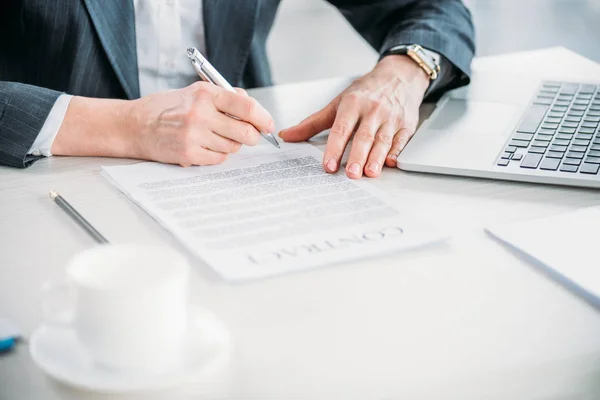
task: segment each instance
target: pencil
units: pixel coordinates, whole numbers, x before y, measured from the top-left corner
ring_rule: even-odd
[[[50,198],[62,209],[79,225],[97,242],[101,244],[105,244],[109,243],[107,239],[99,232],[61,196],[55,191],[51,190],[49,193]]]

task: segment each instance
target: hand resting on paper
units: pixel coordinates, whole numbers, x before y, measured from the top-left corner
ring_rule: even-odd
[[[338,171],[345,149],[354,134],[345,173],[351,178],[359,178],[364,174],[370,177],[378,177],[384,164],[391,167],[395,166],[397,157],[414,134],[419,120],[419,108],[429,84],[429,77],[413,60],[403,55],[392,55],[382,59],[371,72],[357,80],[323,109],[310,116],[299,124],[281,132],[280,136],[286,141],[295,142],[307,140],[325,130],[331,129],[322,163],[327,172],[334,173]]]
[[[54,155],[103,156],[144,159],[185,166],[218,164],[224,161],[229,153],[235,153],[243,145],[256,145],[260,139],[259,131],[271,133],[274,129],[274,123],[270,114],[254,99],[240,89],[236,94],[208,83],[197,82],[187,87],[149,95],[132,101],[75,97],[71,101],[64,120],[51,149]],[[240,119],[236,121],[230,114]]]

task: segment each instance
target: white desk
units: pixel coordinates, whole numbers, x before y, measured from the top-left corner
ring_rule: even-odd
[[[483,234],[482,227],[499,222],[549,215],[600,203],[599,191],[438,176],[388,170],[374,184],[393,194],[404,209],[439,227],[455,227],[457,235],[446,244],[399,255],[325,268],[242,285],[225,285],[195,259],[194,287],[195,299],[210,308],[228,325],[237,347],[230,368],[212,380],[165,392],[122,397],[128,399],[403,399],[511,399],[600,398],[600,314]],[[178,246],[169,235],[100,176],[100,165],[127,164],[129,160],[54,158],[39,162],[27,170],[0,168],[0,315],[15,321],[29,334],[40,322],[39,302],[41,282],[62,277],[64,265],[71,256],[94,243],[47,196],[48,189],[56,188],[112,242],[143,242]],[[102,399],[106,396],[75,391],[46,377],[31,361],[25,345],[12,354],[0,357],[0,399]],[[276,115],[280,125],[292,124],[336,94],[346,79],[258,89],[253,93]],[[522,70],[536,64],[584,78],[600,77],[600,67],[561,48],[478,60],[477,71],[501,68]]]

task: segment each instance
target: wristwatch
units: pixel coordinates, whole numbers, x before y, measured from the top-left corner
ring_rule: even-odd
[[[428,52],[428,51],[421,46],[416,44],[410,45],[402,45],[396,46],[387,51],[383,56],[394,55],[407,55],[419,65],[428,75],[432,81],[437,79],[440,73],[440,65]]]

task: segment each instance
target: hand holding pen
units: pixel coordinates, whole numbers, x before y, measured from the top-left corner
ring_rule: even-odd
[[[187,49],[187,53],[195,70],[202,80],[208,82],[232,92],[236,93],[235,89],[227,81],[208,61],[196,48],[191,47]],[[275,137],[270,133],[261,132],[261,135],[270,143],[278,148],[281,148]],[[235,115],[229,115],[232,117],[238,119]]]
[[[227,156],[238,151],[242,145],[255,146],[261,141],[261,132],[274,132],[275,126],[272,116],[254,99],[244,94],[230,91],[208,82],[198,81],[187,87],[148,95],[130,102],[123,102],[121,114],[127,119],[126,128],[118,138],[121,142],[107,141],[105,145],[111,149],[120,149],[126,152],[114,156],[144,159],[185,166],[219,164],[226,160]]]

